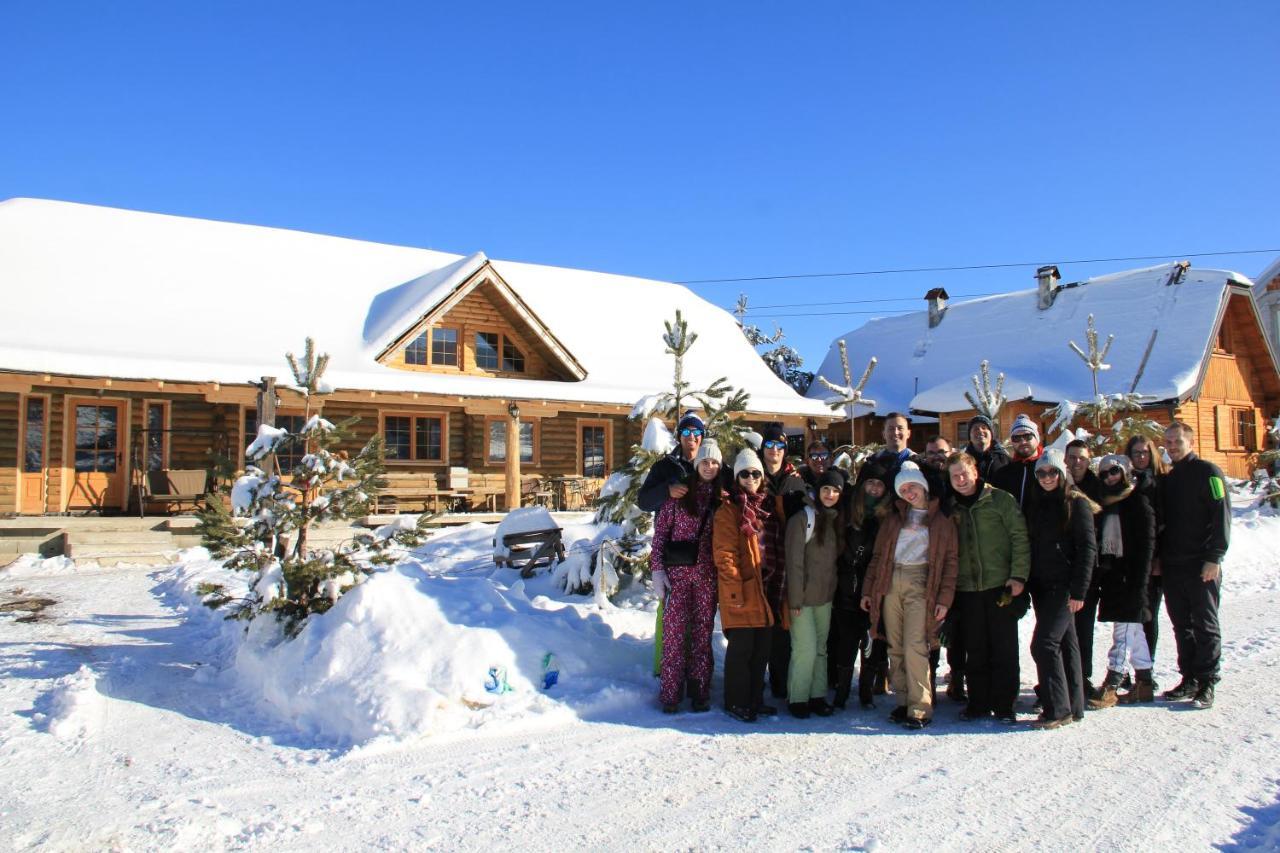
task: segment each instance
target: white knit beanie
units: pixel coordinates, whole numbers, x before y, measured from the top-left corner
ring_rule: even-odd
[[[751,448],[743,448],[736,457],[734,464],[734,474],[736,478],[744,470],[755,470],[763,473],[763,467],[757,454]]]
[[[1037,473],[1043,469],[1054,469],[1059,472],[1063,487],[1074,482],[1065,465],[1065,457],[1063,451],[1057,448],[1049,448],[1044,450],[1036,464],[1035,469]]]
[[[715,441],[703,441],[699,447],[694,459],[695,468],[702,461],[707,459],[722,463],[723,459],[721,450]]]
[[[903,462],[895,481],[895,492],[900,498],[902,494],[902,488],[909,483],[917,483],[927,495],[929,491],[928,483],[919,467],[915,462],[908,460]]]

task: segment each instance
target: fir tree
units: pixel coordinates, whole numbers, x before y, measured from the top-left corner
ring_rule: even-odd
[[[1005,377],[1004,373],[999,373],[993,387],[991,380],[989,362],[984,360],[980,362],[980,373],[971,376],[975,394],[964,393],[965,398],[978,414],[988,418],[993,424],[997,424],[1000,412],[1007,400],[1003,392]]]
[[[1109,335],[1104,346],[1098,347],[1099,336],[1094,324],[1094,316],[1090,314],[1087,321],[1086,350],[1072,341],[1068,342],[1069,347],[1084,363],[1091,373],[1094,395],[1092,399],[1083,401],[1064,400],[1043,414],[1052,418],[1049,433],[1070,429],[1074,422],[1083,421],[1093,427],[1091,432],[1082,428],[1075,431],[1075,437],[1085,439],[1094,456],[1106,453],[1119,452],[1131,436],[1139,435],[1157,440],[1164,431],[1158,423],[1141,415],[1144,403],[1155,398],[1133,392],[1137,382],[1136,378],[1129,391],[1105,394],[1100,391],[1099,374],[1110,369],[1105,359],[1114,340],[1114,335]]]
[[[592,583],[598,595],[610,594],[616,589],[622,574],[640,574],[647,570],[651,537],[651,517],[636,505],[637,495],[650,467],[674,448],[674,442],[662,419],[677,421],[687,405],[694,403],[704,412],[705,440],[717,440],[727,461],[746,443],[747,427],[740,421],[750,400],[748,392],[730,386],[725,377],[717,378],[705,388],[694,390],[684,376],[684,360],[697,338],[678,309],[673,321],[664,321],[666,351],[673,356],[672,390],[646,396],[638,401],[630,415],[631,421],[646,422],[642,443],[632,446],[630,458],[607,479],[595,504],[597,524],[617,524],[622,526],[622,536],[603,544],[595,559]]]
[[[304,426],[296,433],[261,423],[253,443],[246,449],[244,469],[231,485],[210,496],[200,514],[199,530],[212,556],[226,559],[225,566],[254,573],[247,599],[231,601],[221,589],[209,589],[211,606],[231,605],[231,616],[248,619],[270,611],[285,623],[286,634],[295,635],[308,615],[328,610],[340,595],[373,571],[375,565],[391,562],[390,547],[415,545],[424,533],[425,514],[412,530],[393,525],[373,533],[359,534],[338,549],[309,548],[306,534],[315,525],[365,514],[371,493],[385,487],[382,437],[374,436],[353,458],[339,446],[350,441],[350,429],[359,419],[350,418],[334,424],[313,413],[316,397],[332,392],[323,379],[329,355],[317,353],[309,337],[301,362],[291,352],[285,356],[304,402]],[[278,469],[278,454],[301,449],[301,458],[286,479]]]
[[[771,371],[802,395],[807,392],[814,379],[814,373],[803,370],[803,358],[794,348],[783,342],[785,335],[782,329],[775,324],[773,335],[767,335],[755,324],[748,325],[744,322],[747,311],[747,296],[740,293],[734,313],[748,342],[758,350],[762,347],[767,348],[759,354]]]

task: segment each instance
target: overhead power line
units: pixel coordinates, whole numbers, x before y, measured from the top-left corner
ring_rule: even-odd
[[[1022,262],[1014,262],[928,267],[883,269],[820,273],[791,274],[687,280],[674,282],[685,285],[828,278],[977,270],[1043,266],[1047,264],[1085,264],[1152,260],[1274,253],[1280,253],[1280,248],[1190,253],[1173,253],[1158,255]]]
[[[756,306],[748,306],[748,313],[761,310],[782,308],[826,306],[879,303],[919,301],[919,296],[905,297],[867,299],[840,301],[826,301]],[[996,295],[998,293],[979,293],[977,294],[959,294],[949,297],[953,299],[978,298]],[[725,310],[734,311],[733,307]]]

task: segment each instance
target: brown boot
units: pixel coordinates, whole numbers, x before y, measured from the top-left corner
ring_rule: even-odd
[[[1154,684],[1151,670],[1137,670],[1132,690],[1120,694],[1118,698],[1118,704],[1126,704],[1149,703],[1154,701]]]
[[[1097,697],[1088,700],[1088,707],[1094,710],[1110,708],[1116,705],[1118,701],[1118,689],[1125,675],[1112,671],[1108,671],[1107,675],[1099,690]]]

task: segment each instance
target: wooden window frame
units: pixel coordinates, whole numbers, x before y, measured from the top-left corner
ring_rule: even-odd
[[[62,422],[62,445],[59,463],[61,483],[58,503],[60,512],[67,512],[74,487],[76,474],[75,461],[75,406],[80,405],[101,405],[105,403],[119,404],[123,411],[120,428],[122,435],[118,436],[122,463],[118,473],[123,479],[122,498],[117,508],[126,509],[130,498],[133,469],[131,456],[128,450],[132,437],[132,420],[134,397],[90,396],[68,394],[63,397]]]
[[[481,326],[468,326],[466,332],[471,344],[470,353],[472,362],[467,366],[474,370],[496,375],[501,373],[503,343],[505,336],[501,328]],[[478,358],[478,351],[477,338],[481,333],[495,335],[497,339],[496,353],[497,357],[497,366],[493,368],[486,367],[480,364]]]
[[[37,472],[26,472],[27,403],[30,398],[40,398],[44,403],[43,445],[41,452],[41,470],[46,474],[52,467],[49,455],[51,416],[51,395],[47,393],[30,393],[19,395],[18,440],[18,475]]]
[[[465,332],[462,327],[450,325],[436,324],[423,329],[427,336],[427,364],[422,366],[438,369],[453,370],[461,371],[464,366],[464,339]],[[437,330],[442,331],[452,331],[456,332],[455,349],[455,364],[434,361],[434,334]]]
[[[487,416],[484,421],[483,448],[483,457],[486,466],[505,466],[506,459],[498,460],[493,459],[490,451],[491,423],[500,422],[505,426],[506,422],[511,419],[509,415],[501,416]],[[541,419],[536,417],[523,417],[519,419],[522,425],[526,423],[530,424],[532,432],[532,460],[521,460],[521,465],[539,466],[541,453]]]
[[[256,405],[243,405],[241,415],[240,424],[242,439],[242,444],[238,451],[240,455],[238,463],[242,468],[246,463],[244,456],[244,451],[252,442],[247,441],[248,433],[245,427],[248,411],[254,411],[256,420]],[[293,407],[278,407],[275,413],[276,417],[293,417],[302,418],[306,416],[305,410]],[[287,480],[291,477],[292,466],[287,467],[279,464],[281,477]],[[319,415],[323,417],[322,412],[312,412],[312,415]],[[300,456],[306,454],[301,452]],[[279,459],[277,455],[277,464]]]
[[[410,446],[411,459],[386,459],[386,465],[422,467],[446,467],[450,464],[449,441],[449,413],[441,411],[420,411],[392,409],[378,412],[378,435],[383,437],[385,442],[386,417],[405,417],[411,420],[410,433],[411,437]],[[441,460],[417,459],[416,439],[417,419],[439,419],[441,426]]]
[[[403,348],[403,360],[405,365],[409,367],[426,367],[431,365],[431,329],[426,328],[419,331],[417,335],[412,335]],[[424,361],[420,362],[410,360],[409,353],[411,348],[414,348],[419,340],[423,341],[424,345],[422,349]]]
[[[163,421],[164,425],[161,432],[161,466],[159,470],[166,470],[170,468],[171,452],[172,408],[170,400],[143,399],[142,404],[142,426],[141,430],[143,439],[141,466],[143,472],[149,472],[149,456],[150,450],[147,444],[150,432],[149,425],[149,414],[151,406],[161,406],[164,412]]]
[[[584,418],[578,418],[576,428],[576,449],[577,471],[579,475],[586,477],[584,453],[583,429],[587,427],[603,427],[605,431],[604,452],[604,477],[608,477],[613,468],[613,421],[606,419]]]

